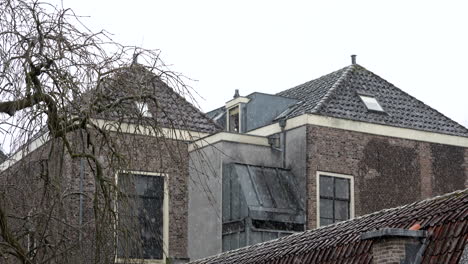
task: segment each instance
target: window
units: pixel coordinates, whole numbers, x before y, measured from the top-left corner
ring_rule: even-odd
[[[134,172],[126,172],[118,174],[118,185],[122,195],[119,197],[117,207],[118,212],[117,241],[118,244],[117,253],[118,260],[159,260],[163,261],[167,252],[168,231],[167,229],[168,217],[167,206],[168,204],[167,189],[164,175]]]
[[[240,124],[239,120],[240,114],[239,106],[232,107],[234,108],[229,109],[228,120],[229,132],[236,132],[236,133],[240,132]]]
[[[152,115],[149,111],[148,106],[148,104],[144,102],[136,102],[136,106],[139,112],[140,115],[144,117],[152,117]]]
[[[353,193],[353,178],[350,176],[331,173],[318,173],[318,177],[317,181],[318,185],[318,216],[319,226],[323,226],[350,219],[354,216]]]
[[[363,95],[359,95],[359,96],[366,106],[368,110],[382,112],[384,112],[383,108],[382,108],[378,102],[375,97]]]

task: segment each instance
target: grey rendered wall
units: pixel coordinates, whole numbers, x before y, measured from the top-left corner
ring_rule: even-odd
[[[190,260],[194,260],[221,253],[222,249],[222,209],[221,205],[222,199],[222,167],[223,163],[239,162],[257,165],[272,166],[279,166],[282,164],[280,151],[272,149],[268,147],[228,142],[220,142],[199,150],[192,151],[190,154],[190,177],[188,189],[189,193],[188,210],[188,253]]]
[[[307,152],[306,135],[307,129],[306,125],[301,127],[286,131],[286,168],[290,168],[296,179],[299,185],[299,189],[301,198],[301,202],[305,205],[306,201],[307,188],[307,184],[306,169],[307,169],[306,162],[307,158],[306,156]]]
[[[254,93],[249,95],[250,101],[246,105],[246,109],[244,110],[246,123],[244,131],[248,131],[267,125],[271,124],[272,120],[282,113],[286,109],[297,102],[297,100],[289,98],[278,96],[260,93]]]

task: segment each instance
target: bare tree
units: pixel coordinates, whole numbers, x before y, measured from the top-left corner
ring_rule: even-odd
[[[125,202],[129,191],[119,188],[115,175],[128,167],[141,168],[145,162],[160,171],[171,170],[176,174],[184,173],[187,157],[185,142],[164,137],[169,134],[180,136],[177,131],[191,128],[190,120],[185,113],[190,106],[182,96],[190,98],[190,91],[179,74],[169,71],[159,57],[159,51],[121,45],[113,41],[109,34],[104,31],[92,33],[72,11],[38,1],[4,0],[0,2],[0,98],[1,128],[7,139],[4,144],[8,143],[21,160],[6,161],[9,167],[0,174],[0,261],[28,263],[112,263],[120,252],[130,252],[135,249],[124,249],[125,244],[136,248],[141,237],[134,226],[123,226],[124,221],[118,222],[117,208],[132,208],[132,202]],[[153,154],[151,158],[140,156],[143,147],[149,153],[149,144]],[[117,243],[120,236],[133,243]],[[33,151],[38,140],[44,143]]]

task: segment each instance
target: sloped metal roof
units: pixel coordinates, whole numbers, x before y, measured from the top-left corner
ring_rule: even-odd
[[[238,195],[243,201],[238,204],[246,203],[247,210],[239,209],[249,214],[243,216],[241,212],[233,212],[236,208],[229,209],[233,214],[241,218],[249,216],[253,219],[271,221],[305,223],[305,214],[304,207],[299,198],[299,193],[296,181],[291,171],[286,169],[271,167],[265,167],[238,163],[234,163],[227,166],[227,171],[225,175],[230,178],[230,181],[224,181],[224,190],[229,192],[229,200],[236,200]],[[239,185],[240,191],[239,194],[233,186],[236,181]],[[230,184],[231,187],[225,186]]]

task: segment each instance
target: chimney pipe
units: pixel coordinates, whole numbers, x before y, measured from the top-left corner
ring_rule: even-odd
[[[132,64],[137,64],[138,62],[138,56],[141,54],[137,52],[133,54],[133,57]]]
[[[351,55],[352,63],[353,65],[356,64],[356,56],[358,55]]]
[[[235,89],[235,93],[233,97],[234,98],[238,98],[240,96],[239,93],[239,89]]]
[[[371,250],[373,258],[373,263],[421,263],[421,261],[427,246],[427,240],[429,233],[423,230],[417,230],[394,228],[384,228],[379,230],[369,231],[361,234],[361,240],[372,240]],[[412,229],[418,228],[419,224],[415,224]]]

